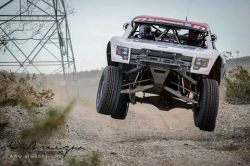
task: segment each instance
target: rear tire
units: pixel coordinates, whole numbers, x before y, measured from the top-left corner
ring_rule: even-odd
[[[116,110],[113,113],[112,111],[111,117],[115,119],[117,119],[124,120],[126,117],[128,112],[129,104],[129,96],[126,94],[121,94],[119,100],[118,106]]]
[[[198,105],[194,105],[193,109],[194,115],[194,120],[195,126],[200,128],[201,130],[208,131],[213,131],[215,127],[218,110],[219,100],[219,90],[217,81],[209,79],[203,79],[200,83],[200,88],[199,86],[200,92],[200,96]]]
[[[96,100],[96,108],[98,113],[102,114],[109,115],[116,110],[118,105],[119,99],[122,83],[122,73],[118,67],[112,66],[107,66],[103,71],[102,76],[101,76],[98,88]]]

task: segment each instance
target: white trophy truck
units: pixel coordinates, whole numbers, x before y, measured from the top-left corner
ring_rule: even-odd
[[[205,131],[213,131],[215,127],[219,101],[219,85],[224,72],[224,60],[215,46],[216,35],[212,34],[208,25],[209,24],[160,17],[148,16],[137,16],[131,22],[123,24],[125,32],[123,36],[115,36],[108,42],[106,55],[108,64],[103,71],[99,84],[96,101],[96,108],[98,113],[109,115],[113,118],[118,119],[125,119],[128,111],[129,103],[136,104],[137,102],[151,104],[162,110],[169,110],[173,108],[185,108],[193,110],[195,126]]]

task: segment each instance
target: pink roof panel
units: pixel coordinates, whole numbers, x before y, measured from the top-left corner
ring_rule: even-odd
[[[204,29],[208,27],[208,24],[204,23],[196,22],[192,21],[188,21],[176,19],[171,18],[159,17],[153,16],[139,15],[141,16],[136,16],[134,19],[134,21],[148,21],[163,22],[167,23],[178,24],[186,26],[190,26],[191,27],[200,29],[200,28]]]

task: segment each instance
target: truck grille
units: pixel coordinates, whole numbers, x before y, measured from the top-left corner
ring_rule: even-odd
[[[169,52],[160,51],[143,49],[131,49],[130,63],[133,64],[149,65],[166,67],[175,68],[180,68],[186,70],[190,70],[192,61],[192,57],[182,55],[182,54],[175,53]]]

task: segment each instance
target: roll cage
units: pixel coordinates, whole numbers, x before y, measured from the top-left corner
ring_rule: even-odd
[[[172,43],[178,44],[189,45],[187,41],[189,36],[189,35],[188,31],[192,30],[198,31],[200,33],[198,38],[196,38],[200,41],[200,45],[199,45],[196,47],[206,48],[206,43],[205,45],[206,40],[206,36],[208,36],[208,31],[205,29],[193,28],[195,27],[181,25],[177,24],[171,24],[158,22],[150,21],[132,21],[131,25],[133,29],[128,37],[129,38],[137,38],[139,33],[138,28],[141,25],[149,25],[153,30],[151,36],[152,34],[155,38],[155,41],[167,42]],[[179,34],[178,30],[179,31],[187,31],[185,34]]]

